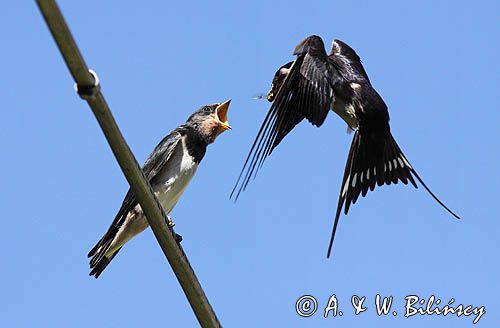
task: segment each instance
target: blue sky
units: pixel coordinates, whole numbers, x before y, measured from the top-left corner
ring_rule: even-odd
[[[138,162],[143,162],[160,139],[202,105],[233,98],[229,118],[234,130],[224,134],[210,147],[196,175],[172,215],[183,238],[183,246],[221,322],[225,327],[324,327],[328,326],[443,327],[471,327],[473,317],[403,316],[405,296],[415,294],[427,299],[434,294],[445,304],[453,297],[456,304],[485,306],[486,312],[477,326],[490,327],[499,322],[499,267],[500,217],[498,209],[499,159],[499,5],[497,1],[335,1],[306,4],[302,1],[194,2],[143,2],[61,1],[60,6],[90,67],[99,73],[103,92]],[[87,253],[111,223],[128,186],[89,108],[74,93],[72,80],[33,1],[10,2],[0,14],[3,41],[0,132],[3,235],[0,241],[2,269],[0,273],[0,325],[4,327],[79,327],[196,326],[195,318],[150,229],[129,243],[98,280],[88,277]],[[295,43],[312,33],[322,36],[328,46],[336,37],[356,48],[374,85],[390,108],[392,133],[415,168],[439,197],[464,218],[460,222],[452,218],[422,190],[400,185],[380,188],[352,207],[347,217],[342,215],[331,260],[325,256],[343,170],[351,138],[340,119],[332,114],[320,130],[303,122],[270,157],[256,179],[236,204],[227,199],[269,103],[251,99],[254,94],[267,91],[276,68],[290,60]],[[315,295],[320,310],[308,319],[295,314],[295,301],[303,294]],[[377,317],[374,307],[375,295],[393,296],[397,316]],[[333,293],[338,297],[343,316],[324,319],[320,313]],[[355,317],[350,301],[352,295],[366,296],[367,311]]]

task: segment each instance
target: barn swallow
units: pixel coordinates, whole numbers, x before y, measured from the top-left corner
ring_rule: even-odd
[[[167,215],[172,211],[186,187],[195,173],[198,166],[205,154],[208,145],[214,142],[221,133],[231,128],[228,123],[227,114],[230,102],[229,100],[221,104],[215,104],[203,106],[189,117],[186,123],[175,129],[160,142],[146,160],[142,169],[162,207]],[[90,261],[90,275],[97,278],[121,249],[126,242],[144,230],[149,226],[141,208],[136,199],[133,192],[129,189],[121,206],[112,224],[104,235],[88,254]]]
[[[414,176],[436,201],[455,217],[460,218],[438,199],[422,180],[404,155],[390,132],[389,115],[385,102],[373,87],[359,57],[353,49],[340,40],[333,40],[330,55],[326,53],[323,41],[320,37],[314,35],[306,38],[296,46],[293,53],[297,58],[280,67],[276,72],[267,98],[272,104],[252,146],[236,184],[231,194],[236,200],[261,167],[264,161],[291,130],[305,118],[315,126],[320,127],[331,109],[347,123],[349,128],[355,131],[345,167],[334,223],[327,255],[329,258],[342,207],[347,215],[350,205],[356,202],[360,194],[364,197],[369,189],[373,191],[376,185],[404,183],[410,182],[417,189]]]

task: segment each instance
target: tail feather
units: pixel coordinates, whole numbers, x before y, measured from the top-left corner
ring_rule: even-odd
[[[109,239],[105,241],[100,241],[97,245],[99,246],[94,254],[95,255],[90,256],[90,266],[91,268],[97,264],[105,255],[107,251],[108,251],[112,241],[112,239]]]
[[[97,251],[100,245],[101,241],[101,239],[89,252],[87,256],[90,258],[90,257],[94,256],[94,255]]]
[[[97,279],[103,271],[120,250],[121,247],[117,250],[111,255],[106,255],[108,252],[112,242],[114,238],[110,238],[105,234],[106,239],[102,238],[91,250],[88,254],[89,259],[90,257],[90,263],[89,261],[91,271],[88,275],[93,276]]]
[[[105,255],[101,256],[98,261],[95,262],[93,266],[91,263],[91,270],[89,274],[90,276],[94,276],[97,279],[112,260],[118,253],[121,249],[121,247],[113,253],[110,257],[106,257]]]
[[[343,193],[345,194],[344,198],[349,200],[353,198],[353,195],[356,190],[351,186],[356,184],[357,180],[357,176],[355,172],[358,170],[357,165],[358,165],[357,158],[359,157],[358,154],[363,151],[363,146],[360,142],[361,140],[355,136],[351,148],[353,148],[351,164],[349,169],[350,173],[348,174],[345,183],[344,181]],[[350,201],[345,202],[344,213],[347,214],[351,203]]]
[[[411,170],[413,174],[431,196],[432,197],[447,211],[454,217],[457,219],[461,219],[461,217],[459,216],[446,206],[430,189],[423,181],[420,177],[416,172],[415,170],[411,169]],[[414,180],[413,183],[415,183]]]
[[[336,212],[335,218],[328,249],[327,258],[331,257],[330,256],[331,250],[339,219],[340,215],[345,199],[345,194],[347,190],[346,182],[349,182],[350,174],[352,168],[352,164],[353,154],[357,148],[357,144],[356,137],[359,131],[356,131],[350,148],[345,168],[341,186],[340,195]]]
[[[460,218],[443,203],[433,193],[422,180],[410,164],[397,144],[390,132],[387,132],[385,139],[377,143],[370,141],[366,142],[358,130],[355,133],[348,156],[341,187],[337,209],[327,254],[328,259],[330,255],[342,207],[344,207],[344,214],[347,215],[351,204],[356,202],[361,192],[363,198],[367,193],[369,188],[372,192],[376,185],[381,186],[385,184],[397,184],[400,180],[405,186],[409,182],[416,188],[418,188],[413,177],[414,176],[434,199],[453,216],[458,219]]]

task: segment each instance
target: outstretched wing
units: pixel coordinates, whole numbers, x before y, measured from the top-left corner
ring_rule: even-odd
[[[360,74],[370,85],[370,82],[368,76],[361,62],[360,58],[355,51],[348,45],[342,41],[337,39],[333,41],[331,51],[329,58],[338,64],[338,66],[344,68],[342,74],[347,78],[353,80],[357,80]]]
[[[142,170],[147,180],[151,182],[156,177],[159,172],[167,163],[175,149],[181,139],[181,135],[176,129],[162,140],[155,148],[144,163]],[[133,192],[129,189],[122,205],[116,216],[115,220],[121,217],[137,204],[137,201]]]
[[[273,102],[255,139],[231,195],[237,199],[239,195],[247,186],[252,176],[254,177],[265,160],[292,129],[305,118],[314,125],[318,127],[322,125],[334,101],[334,94],[331,81],[334,77],[338,77],[338,73],[329,60],[324,48],[323,41],[317,36],[310,36],[297,45],[294,52],[297,57],[290,67],[287,75],[277,93],[274,97]]]

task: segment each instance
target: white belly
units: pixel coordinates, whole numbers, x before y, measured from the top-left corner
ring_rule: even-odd
[[[152,186],[155,193],[166,214],[170,213],[174,207],[195,173],[198,165],[193,160],[191,156],[182,156],[183,152],[179,152],[179,156],[175,156],[178,154],[172,154],[172,159],[173,163],[167,167],[164,171],[159,173],[158,182]]]
[[[331,109],[345,121],[352,129],[356,129],[357,127],[357,122],[354,108],[352,104],[346,104],[345,102],[338,98],[336,98]]]
[[[177,147],[171,156],[167,164],[158,174],[153,181],[152,187],[155,194],[167,215],[172,211],[196,171],[198,164],[194,162],[192,157],[186,152],[184,142],[181,147]],[[130,211],[114,239],[106,254],[112,254],[119,248],[136,235],[146,229],[149,225],[139,204],[135,206],[134,210]]]

